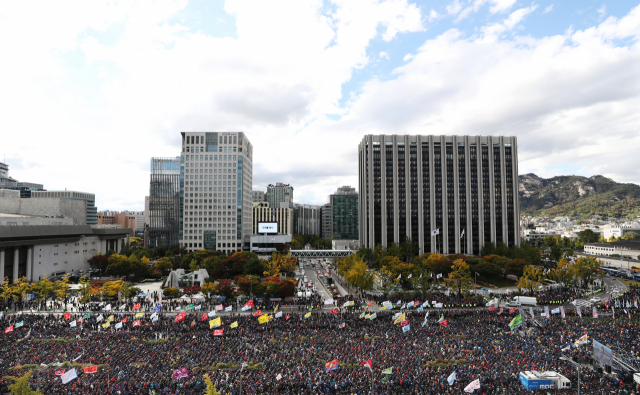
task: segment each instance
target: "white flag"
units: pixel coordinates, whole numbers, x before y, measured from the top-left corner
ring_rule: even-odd
[[[412,278],[412,274],[409,274],[407,278],[409,279]]]
[[[442,278],[442,274],[440,273],[441,274],[437,274],[437,278]]]
[[[278,381],[282,379],[282,375],[279,373],[276,377],[276,378]]]
[[[436,228],[438,229],[432,231],[432,236],[440,235],[439,234],[439,228]]]
[[[463,238],[464,237],[465,229],[463,229],[463,231],[461,233],[460,238]]]
[[[456,372],[454,371],[447,379],[448,382],[450,386],[455,382],[456,378]]]
[[[399,279],[401,278],[401,274],[398,274],[400,275],[396,278]]]

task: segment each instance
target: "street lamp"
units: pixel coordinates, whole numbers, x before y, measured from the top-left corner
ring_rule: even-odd
[[[577,392],[578,395],[580,395],[580,371],[581,365],[573,360],[569,358],[565,357],[560,357],[560,360],[563,360],[568,362],[576,368],[578,372]]]

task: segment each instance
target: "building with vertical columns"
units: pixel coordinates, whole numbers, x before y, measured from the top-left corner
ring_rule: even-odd
[[[355,189],[348,186],[342,186],[334,193],[329,196],[329,203],[332,208],[332,236],[334,240],[358,240],[359,225],[358,206],[358,201],[359,195]]]
[[[258,222],[276,222],[278,225],[278,235],[291,235],[293,231],[293,210],[289,208],[283,207],[274,208],[269,206],[269,202],[260,202],[256,203],[252,203],[252,208],[253,212],[252,217],[252,232],[254,235],[258,235]]]
[[[269,203],[270,207],[274,208],[284,207],[293,208],[293,191],[294,189],[291,185],[278,182],[274,185],[270,183],[267,188],[265,200]]]
[[[331,204],[327,203],[321,207],[321,237],[328,241],[333,235],[333,213]]]
[[[320,214],[321,210],[321,206],[304,204],[300,204],[294,203],[293,208],[293,227],[292,232],[293,234],[312,235],[320,235],[320,231],[321,219]]]
[[[252,171],[253,147],[244,132],[182,132],[182,153],[180,159],[180,245],[186,247],[189,252],[203,249],[216,250],[228,253],[248,249],[252,227]]]
[[[18,278],[25,276],[28,281],[40,281],[46,274],[48,277],[79,272],[90,268],[88,260],[96,254],[105,254],[109,249],[119,253],[123,244],[131,234],[132,229],[81,225],[20,225],[16,226],[0,226],[0,279],[6,277],[14,283]]]
[[[478,255],[485,244],[502,242],[508,246],[520,246],[519,223],[517,137],[487,136],[420,136],[398,135],[366,135],[359,145],[359,233],[361,246],[373,248],[377,245],[388,246],[408,238],[419,247],[420,254],[427,252],[448,254],[459,253]],[[437,230],[439,234],[432,237],[432,232]]]

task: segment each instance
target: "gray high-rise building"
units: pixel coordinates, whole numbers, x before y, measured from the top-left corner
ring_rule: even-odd
[[[248,249],[252,227],[252,171],[253,147],[243,132],[182,132],[182,149],[180,175],[181,181],[180,204],[180,244],[190,251],[201,249],[219,250],[226,252],[241,251],[244,247]]]
[[[31,191],[31,198],[54,198],[84,201],[86,202],[86,225],[93,225],[97,224],[97,208],[95,205],[95,194],[76,191],[34,191]]]
[[[359,210],[360,244],[371,249],[380,244],[385,247],[408,238],[419,247],[420,253],[429,252],[479,254],[486,242],[502,242],[508,246],[519,245],[519,219],[517,137],[479,136],[420,136],[398,135],[366,135],[359,145]]]
[[[252,203],[266,202],[266,195],[264,191],[259,191],[253,190],[252,193]]]
[[[302,204],[295,203],[293,210],[293,234],[312,235],[320,235],[321,221],[321,206]]]
[[[332,237],[333,233],[333,223],[332,208],[331,204],[327,203],[321,207],[321,234],[322,238],[328,240]]]
[[[163,246],[170,247],[176,247],[180,245],[180,192],[181,188],[180,167],[181,157],[167,158],[153,157],[151,161],[150,192],[149,196],[145,201],[146,207],[148,203],[148,210],[145,206],[145,211],[148,216],[147,247],[152,248]]]
[[[349,186],[342,186],[333,194],[329,195],[329,203],[332,208],[332,230],[331,235],[334,240],[359,240],[358,195],[357,191]]]
[[[4,163],[0,162],[0,190],[14,190],[19,191],[19,198],[30,198],[33,191],[44,191],[43,185],[34,183],[24,182],[20,182],[16,180],[9,176],[9,165]]]
[[[285,207],[293,209],[293,187],[288,184],[284,184],[279,182],[275,185],[271,184],[267,185],[266,200],[272,208],[276,208]]]

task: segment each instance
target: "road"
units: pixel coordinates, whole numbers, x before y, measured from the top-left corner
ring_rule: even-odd
[[[308,280],[313,283],[320,297],[325,300],[333,297],[329,294],[318,277],[317,272],[318,269],[314,269],[310,266],[304,265],[304,275],[307,276]],[[320,267],[317,264],[316,267]]]

